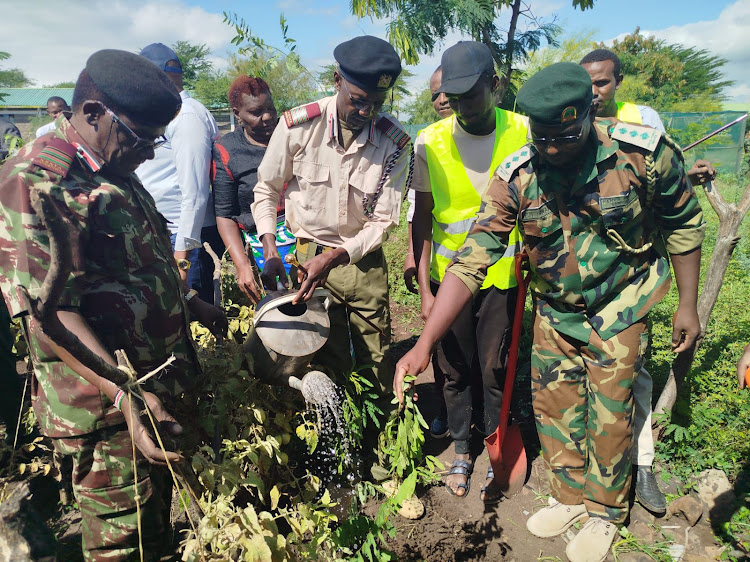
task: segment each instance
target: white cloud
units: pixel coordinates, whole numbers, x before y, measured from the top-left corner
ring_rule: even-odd
[[[157,4],[139,0],[123,1],[91,0],[59,1],[41,0],[9,3],[3,7],[3,20],[13,24],[5,26],[3,50],[9,51],[13,57],[4,65],[23,69],[39,86],[64,81],[74,81],[92,53],[103,48],[116,48],[135,52],[154,41],[170,45],[179,39],[204,44],[218,54],[222,53],[233,36],[233,29],[222,22],[222,15],[208,13],[200,7],[191,7],[178,0],[169,0]]]
[[[642,34],[653,35],[670,43],[705,49],[713,54],[726,58],[728,62],[724,68],[727,78],[735,81],[735,86],[727,89],[726,93],[730,100],[741,103],[750,103],[750,79],[747,72],[750,64],[750,2],[746,0],[738,0],[733,4],[727,6],[715,20],[697,22],[679,26],[673,26],[659,30],[643,30]]]

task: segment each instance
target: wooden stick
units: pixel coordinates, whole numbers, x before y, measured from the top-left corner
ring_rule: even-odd
[[[214,264],[213,280],[214,290],[214,305],[220,308],[222,307],[223,297],[221,287],[221,261],[208,242],[204,242],[203,246],[205,250],[209,255],[211,257]]]

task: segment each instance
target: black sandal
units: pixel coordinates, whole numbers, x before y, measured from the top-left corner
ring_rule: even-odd
[[[464,490],[464,494],[462,495],[457,494],[451,487],[445,484],[446,487],[451,494],[459,498],[465,498],[469,495],[472,471],[473,471],[473,465],[468,461],[456,458],[453,462],[448,475],[460,474],[466,476],[466,482],[464,483],[458,484],[457,488],[460,488]]]
[[[487,475],[486,479],[492,479],[493,483],[486,485],[482,486],[480,490],[480,495],[484,493],[484,498],[481,499],[485,505],[494,505],[498,503],[502,500],[503,496],[502,492],[498,489],[497,485],[494,481],[494,471],[491,464],[488,469]],[[497,495],[488,496],[488,491],[491,487],[497,490]]]

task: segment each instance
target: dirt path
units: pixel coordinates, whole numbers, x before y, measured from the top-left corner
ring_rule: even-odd
[[[480,490],[489,465],[488,455],[483,451],[476,460],[469,495],[465,498],[458,498],[450,494],[444,486],[437,486],[417,492],[426,507],[426,515],[418,521],[408,521],[400,518],[397,524],[398,534],[389,546],[396,552],[398,560],[453,561],[505,561],[566,560],[565,547],[577,530],[572,529],[562,536],[551,539],[538,539],[526,530],[526,522],[530,515],[547,504],[548,492],[547,481],[531,412],[527,365],[520,368],[519,379],[514,395],[514,420],[521,423],[530,466],[528,482],[517,495],[494,506],[485,506],[480,499]],[[676,516],[669,519],[656,517],[635,503],[626,529],[638,540],[621,538],[617,558],[610,554],[607,561],[634,562],[653,560],[681,560],[693,562],[715,560],[721,551],[705,517],[692,529],[684,519]],[[429,424],[436,414],[438,398],[431,366],[418,378],[416,387],[421,411]],[[395,354],[402,355],[414,343],[413,326],[400,324],[399,318],[406,317],[396,307],[393,311]],[[437,440],[427,436],[426,453],[438,456],[447,470],[454,458],[451,439]],[[676,493],[675,487],[659,482],[663,489]]]

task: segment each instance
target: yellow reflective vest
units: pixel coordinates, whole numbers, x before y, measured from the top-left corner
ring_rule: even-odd
[[[642,117],[637,105],[627,102],[617,102],[617,111],[616,118],[620,121],[637,124],[642,124]]]
[[[423,132],[430,182],[434,203],[432,218],[433,249],[430,273],[433,280],[441,282],[455,252],[460,249],[473,223],[482,198],[470,181],[453,138],[454,118],[448,118],[429,126]],[[491,175],[504,159],[527,143],[527,119],[515,113],[496,108],[495,143],[487,180],[487,185]],[[521,236],[516,226],[510,234],[508,249],[502,258],[488,270],[482,289],[494,286],[502,290],[516,286],[514,267],[514,255],[521,251]]]

